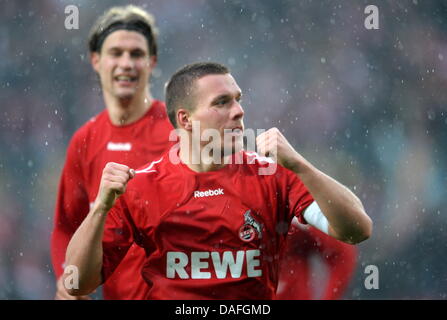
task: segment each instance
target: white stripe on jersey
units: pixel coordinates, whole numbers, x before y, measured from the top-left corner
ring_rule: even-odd
[[[155,170],[151,170],[152,167],[156,164],[162,161],[163,160],[163,156],[162,158],[156,161],[154,161],[147,167],[141,170],[136,171],[135,173],[143,173],[158,172]]]
[[[256,159],[261,162],[274,163],[274,161],[273,159],[269,157],[265,157],[258,154],[257,152],[253,151],[246,151],[245,153],[249,156],[255,157],[254,158],[255,161]]]

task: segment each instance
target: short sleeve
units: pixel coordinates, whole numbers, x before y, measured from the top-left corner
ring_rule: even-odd
[[[135,230],[124,196],[122,196],[117,201],[114,207],[109,212],[106,220],[102,243],[103,247],[103,264],[102,269],[103,283],[107,280],[123,259],[134,241],[133,235]]]
[[[289,213],[289,217],[293,218],[293,215],[297,217],[300,223],[307,224],[306,220],[304,218],[304,211],[314,200],[312,196],[306,187],[296,174],[291,171],[287,170],[287,186],[288,196],[287,194]]]

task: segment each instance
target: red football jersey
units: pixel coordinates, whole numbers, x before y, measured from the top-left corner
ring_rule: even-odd
[[[174,143],[169,141],[169,135],[173,127],[167,117],[166,108],[163,102],[155,100],[146,114],[139,120],[128,125],[120,126],[113,125],[106,110],[90,120],[75,133],[68,147],[66,160],[61,177],[55,213],[54,228],[51,241],[51,249],[53,265],[57,278],[61,277],[67,246],[72,236],[88,213],[90,204],[94,202],[98,191],[103,170],[107,162],[115,162],[127,165],[135,169],[150,160],[158,159]],[[104,299],[142,299],[146,297],[147,285],[136,270],[140,270],[145,257],[144,250],[134,245],[113,277],[103,285]]]
[[[313,198],[296,174],[278,165],[273,175],[259,175],[260,170],[270,165],[254,153],[241,152],[234,156],[232,162],[219,170],[199,173],[193,171],[182,163],[174,164],[167,153],[159,160],[138,171],[135,177],[128,184],[125,194],[121,196],[108,215],[103,240],[103,279],[108,279],[131,245],[135,242],[146,251],[147,258],[142,269],[143,276],[149,286],[148,299],[270,299],[274,297],[278,281],[279,256],[293,216],[303,221],[302,212],[313,202]]]
[[[283,300],[309,300],[317,298],[323,300],[333,300],[342,298],[343,294],[355,272],[357,251],[356,247],[337,240],[331,237],[311,226],[299,227],[292,226],[287,237],[283,258],[281,260],[277,298]],[[318,256],[327,268],[327,276],[325,277],[320,274],[314,275],[311,265],[311,257]],[[321,297],[315,297],[315,276],[327,279],[324,290]]]

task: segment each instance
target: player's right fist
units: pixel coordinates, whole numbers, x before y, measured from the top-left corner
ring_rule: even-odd
[[[116,200],[120,195],[124,193],[128,182],[131,179],[135,176],[135,171],[127,166],[118,163],[108,162],[103,171],[100,184],[98,195],[96,200],[97,204],[101,206],[101,209],[107,212],[112,208]]]

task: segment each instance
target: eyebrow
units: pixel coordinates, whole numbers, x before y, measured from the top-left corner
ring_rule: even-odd
[[[123,48],[118,46],[114,46],[116,47],[112,47],[108,49],[109,52],[114,51],[123,51],[127,50]],[[130,49],[131,52],[135,51],[146,52],[144,49],[138,47]]]
[[[233,96],[233,95],[229,93],[224,93],[226,94],[222,94],[212,99],[211,103],[217,102],[218,101],[222,99],[228,98],[232,98]],[[240,91],[238,91],[237,95],[236,93],[236,98],[241,98],[242,96],[242,92]]]

